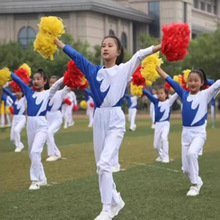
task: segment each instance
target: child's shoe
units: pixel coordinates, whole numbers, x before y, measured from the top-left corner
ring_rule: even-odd
[[[29,190],[36,190],[40,189],[40,186],[37,181],[32,181],[31,186],[30,184]]]
[[[112,220],[111,213],[110,213],[106,211],[101,211],[101,213],[93,220]]]

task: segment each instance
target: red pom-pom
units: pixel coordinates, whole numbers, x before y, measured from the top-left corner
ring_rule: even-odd
[[[63,100],[63,104],[64,103],[68,105],[71,105],[72,103],[70,99],[66,98]]]
[[[73,111],[78,111],[79,107],[78,109],[78,105],[74,105],[73,107]]]
[[[91,108],[94,108],[94,103],[90,102],[92,103],[89,104]]]
[[[87,88],[88,84],[88,82],[85,78],[84,74],[78,69],[73,60],[70,60],[67,65],[68,69],[67,70],[64,74],[64,78],[63,83],[69,87],[73,89],[83,89]]]
[[[188,52],[187,51],[190,39],[190,29],[187,23],[174,23],[169,25],[164,25],[162,29],[163,33],[162,44],[161,52],[165,55],[168,61],[177,61],[183,59]]]
[[[30,81],[30,79],[29,74],[27,69],[23,68],[20,68],[14,71],[14,72],[24,83],[28,85]],[[21,90],[17,83],[15,81],[11,81],[10,86],[11,84],[12,89],[16,92],[20,92]]]
[[[163,86],[167,91],[170,91],[171,89],[171,87],[169,83],[167,82],[165,82]]]
[[[142,87],[145,83],[145,79],[141,74],[141,65],[139,65],[136,69],[132,75],[132,80],[131,80],[133,84],[134,85],[138,86],[142,85]]]
[[[9,110],[11,114],[14,114],[14,110],[13,106],[9,106]]]

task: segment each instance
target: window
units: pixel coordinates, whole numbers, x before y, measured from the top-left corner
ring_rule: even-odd
[[[194,6],[195,8],[199,8],[199,4],[198,0],[194,0]]]
[[[34,41],[36,36],[36,33],[34,29],[30,27],[24,27],[19,31],[18,36],[18,42],[24,47],[26,47],[29,43]]]
[[[205,12],[205,3],[203,2],[201,2],[201,10],[204,10]]]
[[[112,35],[115,36],[115,34],[113,30],[111,28],[109,31],[109,35],[112,36]]]
[[[186,2],[182,3],[184,4],[183,17],[183,22],[186,23],[187,21],[187,3]]]
[[[212,9],[211,4],[207,4],[207,11],[210,13],[212,13]]]
[[[126,33],[123,32],[121,36],[121,42],[124,49],[127,49],[127,37]]]
[[[154,1],[150,2],[149,3],[148,7],[149,9],[149,15],[153,16],[154,17],[154,21],[150,24],[149,29],[150,35],[154,36],[155,37],[159,37],[160,35],[160,3],[161,2],[157,1],[152,2]]]

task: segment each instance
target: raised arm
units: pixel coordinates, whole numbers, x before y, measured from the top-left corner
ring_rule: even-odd
[[[86,77],[87,79],[91,72],[98,71],[96,70],[102,67],[100,66],[96,66],[90,63],[85,57],[70,46],[68,45],[66,45],[61,41],[57,39],[54,42],[57,46],[58,47],[64,51],[71,59],[73,59],[76,65],[82,72]]]
[[[59,79],[52,85],[51,89],[50,87],[49,95],[49,99],[51,99],[54,95],[56,92],[60,87],[63,83],[63,77]]]
[[[147,48],[143,49],[140,50],[135,53],[129,61],[124,64],[125,69],[126,68],[125,72],[128,72],[128,81],[130,81],[131,76],[137,67],[141,62],[144,58],[154,53],[159,51],[161,49],[161,45],[156,45],[158,46],[151,46]]]
[[[7,88],[3,88],[3,92],[9,96],[9,98],[10,96],[14,103],[16,100],[16,96],[12,94],[10,90]]]
[[[151,94],[148,90],[144,89],[143,88],[143,92],[149,99],[149,100],[155,104],[158,102],[158,99]]]
[[[11,74],[11,78],[18,84],[25,96],[27,96],[30,92],[31,91],[32,91],[30,87],[23,82],[16,74],[12,72]]]
[[[156,68],[156,69],[159,75],[166,80],[177,93],[177,94],[182,98],[185,91],[179,84],[175,81],[165,72],[159,67]]]
[[[217,80],[216,82],[212,84],[209,88],[204,91],[206,93],[207,93],[208,102],[210,102],[213,97],[217,97],[216,96],[220,90],[220,80]]]
[[[175,102],[178,97],[178,94],[176,93],[172,95],[169,97],[169,102],[170,106],[172,106],[174,102]]]

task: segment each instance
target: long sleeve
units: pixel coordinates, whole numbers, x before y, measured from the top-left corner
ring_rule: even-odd
[[[182,98],[185,91],[180,85],[169,76],[166,78],[166,81],[171,85],[178,95]]]
[[[155,46],[151,46],[145,49],[142,49],[136,52],[129,61],[123,64],[120,64],[124,66],[123,67],[124,69],[125,67],[128,72],[128,76],[127,80],[130,81],[132,75],[135,70],[144,58],[152,54],[153,52],[153,47]]]
[[[210,102],[213,97],[217,97],[216,96],[220,90],[220,80],[217,80],[216,82],[211,85],[208,89],[204,90],[204,91],[207,95],[208,102]]]
[[[153,102],[154,104],[158,102],[158,99],[153,96],[148,90],[144,89],[143,88],[143,92],[149,99],[149,100]]]
[[[101,67],[102,66],[96,66],[92,64],[81,54],[74,49],[70,46],[69,45],[65,45],[65,48],[64,46],[63,51],[72,59],[73,59],[76,65],[82,72],[86,77],[87,79],[89,75],[90,74],[93,72],[97,72]]]
[[[171,107],[172,106],[174,102],[175,102],[178,97],[178,94],[176,93],[172,95],[169,97],[169,102]]]
[[[60,87],[63,83],[63,77],[61,78],[55,82],[51,88],[50,87],[49,95],[49,99],[51,99],[54,95],[56,92]]]
[[[9,89],[5,88],[3,88],[3,92],[9,96],[9,98],[10,96],[14,103],[16,100],[15,94],[14,96]]]
[[[18,84],[25,96],[27,96],[28,95],[31,90],[32,92],[31,88],[27,87],[29,86],[25,84],[16,74],[12,73],[11,74],[11,78]]]

